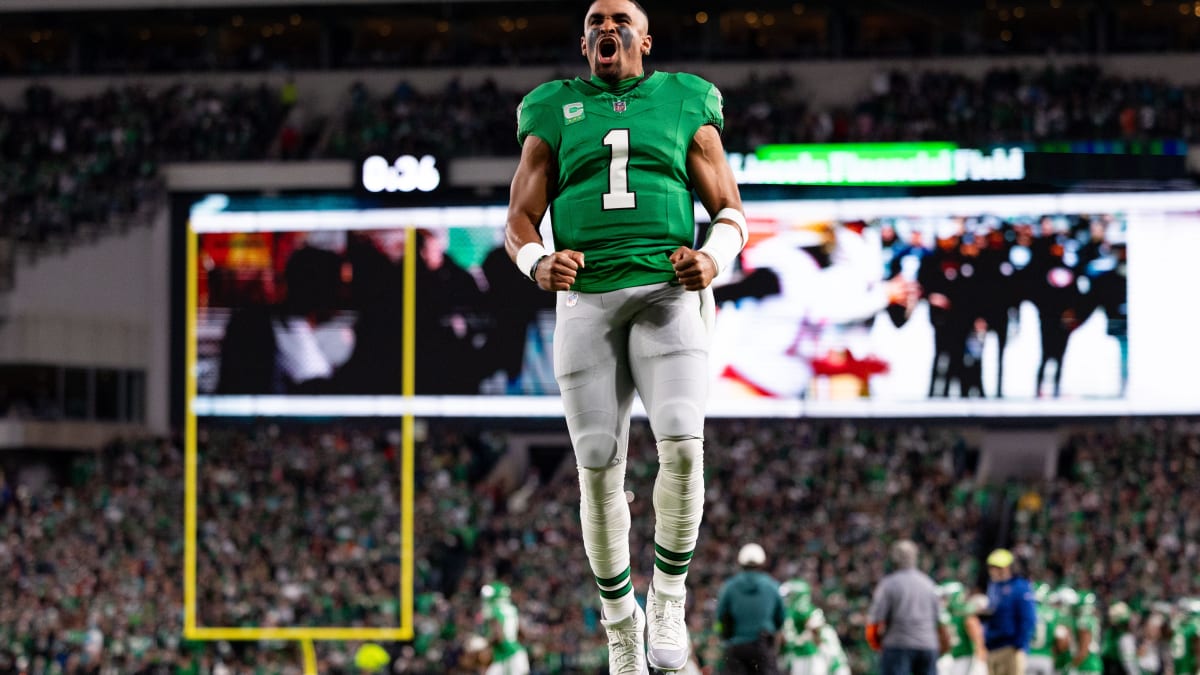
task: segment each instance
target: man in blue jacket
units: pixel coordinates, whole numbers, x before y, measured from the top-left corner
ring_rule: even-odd
[[[985,624],[985,644],[988,651],[989,675],[1024,675],[1026,654],[1036,626],[1036,607],[1034,593],[1027,579],[1015,575],[1012,568],[1015,556],[1007,549],[996,549],[987,558],[990,581],[987,592],[990,614]]]

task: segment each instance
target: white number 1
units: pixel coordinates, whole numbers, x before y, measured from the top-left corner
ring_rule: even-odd
[[[636,194],[628,191],[629,135],[629,129],[611,129],[603,139],[603,144],[609,146],[611,151],[611,157],[609,167],[609,191],[602,195],[602,209],[607,210],[632,209],[636,207]]]

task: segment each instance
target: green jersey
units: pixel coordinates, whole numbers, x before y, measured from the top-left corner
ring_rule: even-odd
[[[1029,655],[1052,657],[1055,632],[1060,622],[1060,613],[1056,608],[1044,603],[1039,603],[1036,611],[1035,630],[1029,646]]]
[[[1075,618],[1068,612],[1059,613],[1058,624],[1055,631],[1061,630],[1067,634],[1067,649],[1057,654],[1054,659],[1054,666],[1058,672],[1065,672],[1070,669],[1077,640],[1076,635]]]
[[[1188,618],[1176,625],[1171,641],[1171,655],[1174,662],[1174,671],[1176,675],[1193,675],[1200,667],[1200,660],[1194,649],[1197,635],[1200,635],[1200,619]]]
[[[486,606],[484,612],[485,629],[493,646],[493,660],[498,661],[506,660],[523,649],[518,641],[519,635],[519,627],[518,612],[516,606],[510,602],[495,602]],[[499,635],[490,635],[494,631],[499,631]]]
[[[813,631],[807,628],[807,623],[816,610],[814,607],[804,611],[799,611],[792,609],[786,609],[783,627],[784,649],[785,654],[790,657],[801,658],[815,655],[819,647],[813,639]]]
[[[681,73],[655,72],[611,86],[598,78],[553,81],[537,87],[524,98],[518,109],[518,139],[522,144],[532,134],[549,144],[557,161],[557,185],[552,185],[550,209],[555,248],[582,251],[586,259],[571,289],[583,292],[602,292],[675,280],[675,275],[668,256],[680,246],[694,246],[696,223],[686,158],[693,136],[705,124],[723,127],[722,98],[715,86],[699,77]]]
[[[1106,672],[1115,666],[1115,670],[1119,672],[1139,673],[1141,669],[1137,664],[1136,639],[1125,622],[1112,627],[1104,633],[1101,650],[1101,658]]]
[[[967,619],[971,615],[951,614],[947,623],[950,636],[950,656],[956,659],[974,656],[974,647],[967,629]]]

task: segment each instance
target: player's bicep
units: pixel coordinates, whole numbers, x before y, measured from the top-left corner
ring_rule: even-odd
[[[556,184],[557,167],[552,146],[537,135],[528,135],[523,143],[521,157],[510,187],[510,198],[506,221],[506,249],[513,258],[523,244],[541,241],[538,228],[552,197]]]
[[[719,133],[716,127],[710,124],[705,124],[698,129],[689,146],[687,156],[687,168],[689,177],[703,206],[710,214],[714,214],[724,208],[733,208],[741,210],[742,206],[736,179],[726,157]]]

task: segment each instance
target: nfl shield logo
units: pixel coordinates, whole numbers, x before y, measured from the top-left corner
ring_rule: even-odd
[[[621,113],[625,112],[627,107],[625,100],[613,100],[613,108],[614,112]]]

